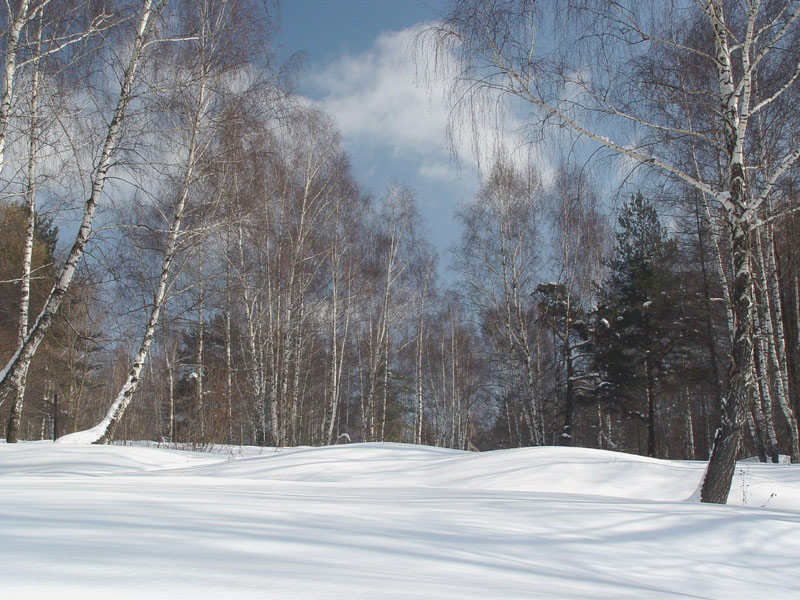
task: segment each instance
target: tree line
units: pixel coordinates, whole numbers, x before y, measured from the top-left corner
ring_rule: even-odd
[[[529,0],[459,2],[418,40],[423,55],[453,57],[442,74],[452,78],[454,129],[485,114],[485,102],[528,110],[529,134],[547,142],[551,124],[595,142],[647,174],[612,212],[597,172],[567,158],[547,175],[538,160],[498,152],[485,170],[480,190],[458,212],[463,236],[453,254],[451,283],[442,283],[438,254],[427,240],[411,188],[396,184],[373,198],[355,180],[333,120],[292,93],[293,64],[279,62],[272,43],[276,7],[253,1],[83,3],[76,0],[21,1],[4,9],[0,140],[3,198],[0,208],[0,393],[8,441],[57,437],[91,428],[91,440],[149,439],[173,443],[294,445],[362,441],[399,441],[477,450],[550,443],[605,448],[659,457],[712,459],[703,499],[717,501],[730,457],[750,452],[771,461],[783,454],[799,461],[800,293],[797,246],[796,133],[798,62],[791,52],[800,11],[793,3],[565,3],[563,12]],[[544,26],[556,32],[542,47],[535,34]]]

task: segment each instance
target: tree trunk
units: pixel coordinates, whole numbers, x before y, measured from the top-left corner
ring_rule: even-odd
[[[196,394],[195,403],[196,407],[195,412],[200,421],[200,435],[199,440],[194,434],[194,443],[206,444],[206,431],[205,382],[204,376],[205,340],[204,305],[204,283],[202,242],[198,249],[199,258],[198,265],[199,269],[198,288],[199,289],[197,311],[197,352],[195,369],[196,379]],[[202,224],[202,210],[200,220]]]
[[[757,307],[754,311],[753,317],[754,337],[754,350],[753,362],[757,379],[752,388],[752,398],[754,414],[763,446],[763,454],[774,463],[778,463],[778,443],[774,423],[772,405],[772,394],[769,386],[770,378],[767,370],[766,349],[767,339],[770,333],[763,330],[763,325],[770,316],[760,314],[762,309]],[[756,299],[760,300],[761,293],[756,292]]]
[[[653,377],[651,363],[649,353],[645,358],[645,375],[647,407],[647,456],[652,457],[656,457],[656,405],[653,381]]]
[[[567,326],[566,337],[563,346],[564,357],[566,368],[564,419],[561,436],[561,445],[570,446],[575,444],[573,437],[574,403],[574,371],[573,358],[571,354],[571,347],[569,341],[569,329]]]
[[[722,399],[721,424],[716,432],[708,465],[703,480],[701,491],[701,502],[726,504],[735,470],[735,463],[740,449],[743,429],[746,419],[746,410],[752,382],[752,313],[750,259],[750,237],[749,224],[741,213],[729,216],[729,223],[734,270],[732,299],[735,330],[732,345],[728,388],[726,397]],[[743,168],[738,175],[743,184]]]
[[[8,125],[10,121],[14,92],[15,78],[17,67],[17,55],[19,47],[19,40],[22,29],[30,18],[28,12],[29,0],[21,0],[16,15],[11,15],[10,4],[6,4],[9,12],[7,20],[11,22],[7,34],[7,38],[4,50],[4,74],[2,90],[2,97],[0,101],[0,173],[5,164],[5,151]]]
[[[733,267],[732,306],[734,333],[732,341],[727,395],[722,401],[721,425],[717,430],[708,466],[705,473],[701,490],[701,502],[726,504],[735,470],[735,464],[741,445],[742,434],[746,419],[747,404],[752,385],[752,303],[751,250],[750,243],[753,214],[747,196],[744,153],[744,136],[749,115],[740,113],[740,97],[734,84],[727,28],[721,6],[710,3],[705,7],[714,33],[715,55],[728,167],[728,196],[723,203],[728,226]],[[744,107],[749,110],[748,100],[751,92],[752,79],[743,81]],[[752,78],[752,72],[744,73],[745,78]]]
[[[128,105],[132,95],[134,81],[152,14],[152,0],[144,0],[143,6],[131,55],[123,80],[115,111],[107,129],[100,157],[91,177],[92,183],[90,195],[85,202],[81,222],[73,244],[61,269],[55,283],[40,313],[25,339],[0,374],[0,405],[9,397],[15,397],[25,387],[24,383],[30,363],[63,300],[66,295],[91,233],[92,222],[121,133]],[[18,440],[21,411],[12,407],[11,416],[8,423],[7,442],[12,444]],[[0,145],[4,143],[5,133],[2,113],[6,108],[0,108]],[[2,146],[0,146],[0,163],[2,160]]]
[[[206,106],[205,93],[205,80],[201,85],[192,124],[186,167],[184,171],[180,197],[176,205],[165,246],[159,279],[152,301],[152,306],[141,342],[126,381],[103,420],[97,425],[88,431],[71,434],[60,439],[61,443],[86,442],[98,444],[107,444],[113,439],[114,433],[137,389],[143,367],[151,345],[167,293],[171,267],[177,252],[180,230],[196,167],[198,148],[198,139],[201,116]]]
[[[695,446],[692,404],[689,390],[687,387],[685,398],[685,410],[684,415],[686,435],[686,458],[689,460],[695,460]]]
[[[227,424],[226,431],[226,443],[231,445],[233,438],[233,422],[232,407],[233,385],[232,337],[232,326],[231,321],[232,303],[231,294],[232,282],[230,274],[231,268],[226,269],[225,285],[224,335],[226,380],[225,388]],[[230,248],[230,225],[226,230],[226,257],[230,257],[231,253]]]
[[[772,365],[775,372],[777,397],[779,406],[785,418],[789,432],[791,461],[795,463],[800,462],[800,436],[796,417],[791,406],[791,401],[789,397],[789,368],[786,349],[786,338],[784,329],[783,314],[774,233],[771,223],[767,228],[766,261],[762,260],[762,271],[768,310],[765,318],[769,333],[768,340]],[[757,237],[760,245],[760,230]]]
[[[29,324],[30,295],[32,258],[35,234],[35,220],[36,216],[35,199],[35,178],[38,102],[40,63],[35,66],[32,76],[31,106],[26,188],[25,197],[26,230],[22,261],[22,271],[20,279],[20,306],[18,322],[18,347],[22,347],[28,334]],[[15,382],[10,414],[7,429],[7,443],[15,443],[18,439],[23,407],[26,383],[27,371],[27,366]],[[39,30],[39,43],[41,43],[41,30]]]

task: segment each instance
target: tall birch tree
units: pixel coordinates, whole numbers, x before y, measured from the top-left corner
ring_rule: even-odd
[[[128,107],[133,95],[137,74],[153,21],[163,6],[150,0],[144,0],[137,22],[129,57],[125,66],[115,108],[106,129],[91,176],[91,189],[84,202],[81,222],[73,243],[57,276],[55,284],[38,316],[15,353],[0,373],[0,404],[11,396],[12,406],[7,428],[7,441],[13,443],[18,440],[25,380],[31,360],[43,338],[68,290],[92,231],[92,222],[105,185],[106,179],[122,135]],[[4,143],[3,138],[5,131],[0,131],[0,144]],[[0,121],[0,128],[5,127]]]
[[[149,72],[148,86],[152,89],[157,110],[153,124],[164,123],[168,153],[180,158],[174,170],[168,168],[164,175],[162,188],[151,192],[156,199],[166,196],[166,210],[160,210],[165,228],[155,233],[163,237],[160,266],[143,333],[126,378],[103,420],[88,431],[77,432],[59,439],[63,443],[79,442],[108,443],[136,392],[163,307],[175,275],[173,265],[181,247],[197,235],[205,235],[203,230],[183,230],[184,220],[189,210],[202,211],[204,195],[198,188],[208,176],[207,166],[217,160],[218,136],[223,119],[230,117],[227,99],[232,96],[231,87],[237,73],[249,66],[243,55],[235,52],[235,39],[240,44],[247,38],[239,28],[247,5],[244,1],[223,3],[208,0],[185,5],[177,20],[181,29],[170,39],[180,41],[181,45],[174,45],[156,62],[162,65]],[[173,86],[163,84],[174,80]]]
[[[741,442],[753,379],[753,313],[751,251],[752,232],[758,225],[759,210],[800,157],[795,131],[776,115],[771,125],[784,141],[772,168],[764,170],[752,156],[753,118],[778,106],[780,99],[797,91],[800,61],[793,49],[800,39],[800,2],[706,0],[654,2],[615,2],[603,0],[576,0],[551,11],[535,0],[471,0],[452,2],[444,20],[426,31],[422,39],[451,73],[453,106],[475,116],[484,99],[502,97],[526,112],[529,124],[560,126],[619,155],[622,164],[641,165],[702,193],[718,206],[726,224],[732,276],[730,300],[733,328],[727,389],[720,400],[722,417],[699,495],[704,502],[726,503]],[[685,76],[688,64],[702,64],[706,78],[689,82]],[[714,160],[686,168],[687,148]],[[706,108],[706,119],[696,122],[697,111],[685,110],[693,102]],[[678,65],[679,69],[662,69],[666,64]]]

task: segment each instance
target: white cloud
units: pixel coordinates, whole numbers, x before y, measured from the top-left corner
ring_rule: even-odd
[[[419,172],[427,177],[435,175],[440,179],[445,178],[444,168],[452,171],[448,177],[458,177],[458,168],[452,159],[446,131],[449,115],[446,99],[446,82],[434,80],[425,85],[418,76],[414,58],[414,37],[423,25],[379,35],[369,51],[358,55],[343,55],[325,67],[310,74],[309,82],[317,91],[318,105],[334,117],[345,139],[372,148],[380,148],[394,157],[420,162]],[[486,122],[466,123],[457,136],[457,153],[464,169],[476,169],[479,164],[487,166],[501,146],[506,156],[522,156],[517,150],[523,146],[517,133],[521,124],[508,114],[504,122],[492,123]]]
[[[448,151],[445,138],[445,127],[448,113],[443,103],[433,101],[430,92],[416,81],[411,47],[414,29],[382,33],[376,40],[371,51],[357,55],[344,55],[330,64],[324,69],[311,74],[309,82],[321,91],[320,106],[335,117],[343,135],[373,145],[385,145],[398,155],[405,154],[431,156],[447,155]]]

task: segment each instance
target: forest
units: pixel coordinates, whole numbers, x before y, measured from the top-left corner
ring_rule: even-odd
[[[460,243],[444,255],[435,248],[436,225],[421,221],[412,180],[368,192],[355,177],[334,120],[293,89],[298,65],[279,56],[273,42],[279,23],[278,6],[255,0],[16,0],[0,10],[2,80],[0,116],[0,411],[7,442],[56,438],[102,425],[94,441],[148,440],[203,448],[217,444],[283,446],[389,441],[478,451],[522,446],[565,445],[607,449],[663,458],[708,460],[712,454],[800,462],[800,202],[798,161],[800,2],[776,0],[635,2],[569,0],[554,6],[530,0],[452,2],[441,18],[419,33],[416,50],[421,71],[449,82],[452,138],[467,137],[470,122],[495,120],[493,109],[525,116],[526,147],[548,148],[554,167],[543,169],[540,152],[495,152],[483,166],[480,190],[459,209]],[[605,177],[625,168],[624,183],[609,192]]]

